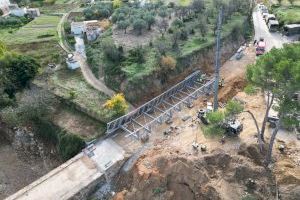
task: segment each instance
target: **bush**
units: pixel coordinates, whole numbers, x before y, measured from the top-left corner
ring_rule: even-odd
[[[244,92],[248,95],[253,95],[257,94],[257,88],[256,88],[253,86],[249,84],[244,88]]]
[[[58,142],[59,150],[60,154],[64,160],[70,159],[71,158],[76,155],[79,151],[85,147],[85,143],[83,139],[76,135],[70,134],[65,132],[61,132],[58,136]]]
[[[124,95],[120,93],[119,93],[115,95],[104,104],[104,107],[116,113],[115,115],[118,116],[124,115],[126,112],[128,108],[128,106],[125,99]]]
[[[160,63],[162,67],[165,70],[163,71],[174,70],[176,67],[176,61],[173,57],[169,56],[162,56],[161,59]]]
[[[131,63],[137,63],[141,64],[145,62],[145,48],[144,50],[142,46],[141,46],[139,46],[134,48],[130,50],[129,49],[129,54],[128,61]]]
[[[177,18],[172,22],[171,26],[173,27],[180,28],[184,26],[184,25],[183,21]]]
[[[244,110],[244,106],[239,102],[234,100],[229,100],[231,101],[228,101],[226,106],[225,115],[228,117],[236,117],[234,116],[240,113]]]
[[[224,121],[224,117],[225,117],[223,112],[219,111],[215,111],[217,112],[212,112],[207,114],[207,118],[210,124],[217,125],[218,125]]]

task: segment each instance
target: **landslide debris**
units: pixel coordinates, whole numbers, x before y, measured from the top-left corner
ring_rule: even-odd
[[[163,148],[150,150],[144,156],[139,159],[129,175],[120,175],[119,188],[121,192],[115,195],[114,200],[195,200],[200,200],[247,199],[275,199],[276,191],[274,178],[268,169],[267,171],[259,162],[254,162],[253,159],[258,149],[254,149],[255,145],[249,148],[243,147],[239,155],[230,155],[222,150],[218,149],[209,154],[198,156],[182,153],[178,150],[169,148]]]

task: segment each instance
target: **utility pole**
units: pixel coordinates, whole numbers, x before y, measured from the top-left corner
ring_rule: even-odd
[[[221,7],[219,11],[217,26],[216,46],[215,61],[215,74],[214,91],[214,102],[213,107],[215,112],[216,111],[218,110],[218,99],[219,81],[219,73],[221,61],[220,62],[221,50],[221,40],[220,42],[221,36],[221,32],[223,13],[223,8]]]

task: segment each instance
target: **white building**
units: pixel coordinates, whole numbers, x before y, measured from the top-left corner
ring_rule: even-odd
[[[29,17],[34,18],[38,17],[39,15],[40,17],[40,12],[38,8],[28,8],[27,10],[26,8],[26,13]]]
[[[26,12],[25,8],[19,8],[17,4],[10,4],[9,7],[9,13],[12,15],[20,17],[24,16],[26,13]]]
[[[74,35],[83,35],[85,34],[88,41],[92,41],[97,39],[101,32],[101,26],[97,20],[89,20],[91,21],[77,22],[72,22],[71,25],[71,33]]]
[[[9,7],[8,7],[10,3],[10,1],[8,0],[0,0],[0,8],[3,12],[4,16],[5,15],[9,14]]]
[[[71,33],[74,35],[82,35],[84,32],[84,23],[82,22],[72,22],[71,25]]]

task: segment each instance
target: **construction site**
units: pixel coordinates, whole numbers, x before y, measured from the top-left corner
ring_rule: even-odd
[[[155,97],[140,104],[129,105],[130,111],[110,121],[106,125],[105,135],[85,143],[85,147],[76,155],[59,166],[58,162],[52,168],[35,180],[30,180],[31,184],[3,196],[8,200],[36,200],[45,199],[54,200],[58,199],[91,200],[300,200],[300,140],[299,125],[290,129],[279,127],[279,115],[274,109],[268,108],[270,103],[269,96],[266,100],[266,92],[256,88],[254,92],[247,92],[246,88],[249,84],[247,80],[247,69],[273,48],[281,48],[287,43],[296,43],[292,37],[288,37],[275,33],[270,33],[264,21],[260,9],[253,9],[252,18],[254,37],[237,44],[229,59],[222,57],[228,49],[222,49],[222,26],[223,10],[219,9],[216,30],[214,61],[206,61],[215,64],[208,67],[202,68],[200,62],[189,74]],[[216,126],[208,115],[218,112],[223,116],[221,121],[215,115]],[[227,119],[228,106],[233,102],[237,105]],[[266,110],[276,113],[270,117],[265,117]],[[264,137],[261,135],[261,126],[264,130]],[[145,99],[148,99],[148,94],[145,90]],[[269,145],[273,140],[274,146]],[[266,127],[262,127],[265,120]],[[109,93],[114,94],[109,88]]]

